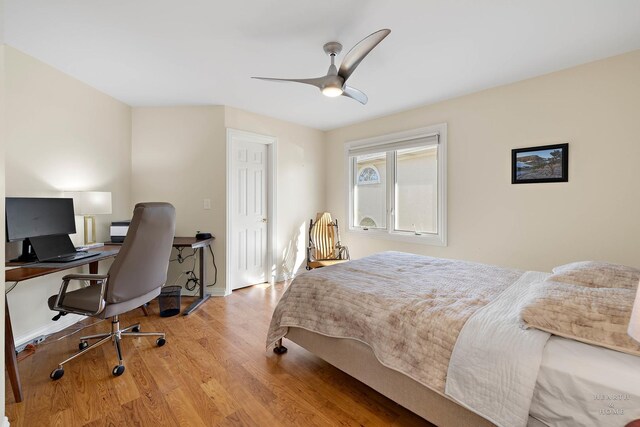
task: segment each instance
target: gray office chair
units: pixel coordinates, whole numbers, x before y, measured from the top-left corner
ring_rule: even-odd
[[[118,358],[118,365],[114,367],[112,372],[115,377],[121,375],[125,370],[120,342],[123,337],[132,336],[158,336],[156,343],[159,347],[166,343],[164,333],[156,332],[141,332],[139,323],[120,330],[118,316],[148,302],[160,294],[161,288],[166,283],[168,266],[175,230],[175,208],[167,203],[140,203],[135,206],[133,217],[125,240],[107,275],[91,274],[71,274],[64,277],[59,293],[49,298],[49,308],[54,311],[75,313],[104,319],[112,317],[111,333],[81,337],[79,347],[80,351],[62,362],[58,366],[50,375],[51,379],[58,380],[64,375],[63,365],[83,354],[109,341],[114,342]],[[90,281],[90,286],[67,292],[68,283],[73,280]],[[87,340],[99,339],[90,346]]]

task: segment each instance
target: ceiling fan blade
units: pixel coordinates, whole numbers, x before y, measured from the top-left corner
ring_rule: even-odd
[[[342,95],[353,99],[359,102],[364,105],[368,102],[368,98],[366,94],[365,94],[361,91],[352,87],[344,85],[343,91]]]
[[[338,73],[342,78],[346,81],[354,71],[360,63],[386,36],[390,34],[391,30],[387,29],[383,29],[369,35],[354,46],[347,54],[341,64]]]
[[[258,79],[267,81],[284,82],[293,82],[307,84],[314,86],[318,88],[322,88],[326,76],[324,77],[305,79],[281,79],[277,78],[257,77],[251,77],[254,79]]]

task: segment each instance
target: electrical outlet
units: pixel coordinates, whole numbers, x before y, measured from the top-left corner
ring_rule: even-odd
[[[29,345],[36,345],[36,346],[44,341],[45,341],[46,337],[45,335],[42,335],[37,337],[29,342],[28,342],[16,347],[15,350],[16,354],[17,354],[23,351]]]
[[[211,208],[211,199],[206,198],[204,199],[203,200],[203,209],[206,210],[210,210]]]

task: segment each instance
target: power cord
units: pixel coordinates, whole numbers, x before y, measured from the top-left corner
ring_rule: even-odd
[[[212,257],[212,259],[214,270],[214,282],[211,284],[207,285],[207,287],[211,287],[216,285],[217,281],[218,270],[217,267],[215,260],[215,255],[213,251],[211,246],[209,245],[208,247]]]
[[[194,263],[194,267],[192,270],[184,272],[187,276],[187,280],[185,284],[185,288],[190,291],[195,291],[197,287],[198,289],[199,283],[199,279],[195,273],[194,271],[195,267],[195,261]],[[190,283],[194,283],[191,286]]]
[[[184,263],[188,258],[196,256],[195,255],[195,251],[194,249],[193,253],[183,257],[182,253],[185,248],[176,248],[178,252],[176,258],[169,260],[172,262],[176,261],[180,264]]]
[[[185,274],[187,275],[187,280],[184,286],[189,291],[194,291],[197,287],[199,285],[197,276],[195,274],[196,259],[195,256],[195,249],[191,254],[184,256],[183,253],[184,248],[177,248],[178,253],[176,258],[169,260],[173,262],[176,261],[180,264],[184,263],[191,258],[193,259],[193,263],[190,270],[184,270],[178,277],[175,281],[176,285]],[[193,282],[193,285],[190,284]]]
[[[177,248],[178,253],[176,258],[169,260],[172,261],[176,261],[180,264],[186,262],[189,258],[193,258],[193,263],[191,269],[182,272],[175,282],[177,284],[184,275],[186,275],[187,279],[184,286],[190,292],[197,290],[200,285],[200,279],[195,272],[196,262],[196,249],[192,249],[192,253],[184,256],[182,251],[186,248]],[[215,259],[215,255],[210,245],[208,247],[212,257],[212,261],[214,269],[214,282],[205,286],[210,287],[217,285],[217,280],[218,270]]]
[[[5,290],[5,294],[9,294],[17,285],[20,282],[14,282],[12,286],[7,290]]]

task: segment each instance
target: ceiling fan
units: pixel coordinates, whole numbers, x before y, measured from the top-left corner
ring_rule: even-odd
[[[336,97],[342,95],[353,99],[364,105],[368,102],[368,97],[361,91],[345,84],[346,82],[361,62],[391,31],[388,29],[382,29],[371,34],[355,45],[346,55],[341,64],[339,70],[335,64],[335,58],[342,50],[342,45],[337,42],[328,42],[323,47],[324,52],[330,56],[331,64],[326,75],[318,78],[302,79],[284,79],[261,77],[251,77],[255,79],[282,82],[294,82],[312,85],[318,88],[325,96],[332,97]]]

